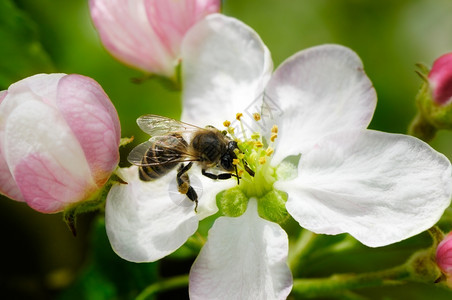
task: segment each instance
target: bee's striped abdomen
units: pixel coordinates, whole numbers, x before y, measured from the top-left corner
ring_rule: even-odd
[[[142,162],[144,165],[148,164],[148,166],[141,166],[139,169],[139,176],[141,180],[146,181],[157,179],[165,175],[178,165],[183,152],[184,153],[188,145],[181,135],[174,135],[162,137],[154,143],[150,147],[143,158]]]

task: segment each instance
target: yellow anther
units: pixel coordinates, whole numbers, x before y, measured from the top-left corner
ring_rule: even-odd
[[[274,142],[278,135],[276,133],[272,133],[272,134],[270,138],[271,142]]]
[[[259,148],[263,147],[263,146],[262,142],[258,141],[256,143],[255,141],[255,145],[254,143],[255,147]]]
[[[238,170],[238,175],[239,177],[243,175],[244,174],[244,170],[243,169],[239,169],[241,170]]]
[[[236,119],[239,120],[240,120],[243,115],[242,113],[237,113],[236,115]]]
[[[240,160],[238,159],[233,159],[233,163],[234,165],[238,165],[240,162]]]
[[[273,125],[272,129],[271,130],[272,133],[278,133],[278,126],[277,125]]]
[[[227,120],[223,122],[223,124],[225,127],[229,127],[231,124],[231,122]]]
[[[258,113],[253,113],[253,118],[254,116],[255,121],[259,121],[261,118],[260,114]]]
[[[239,153],[238,155],[237,153],[237,158],[240,159],[244,159],[245,155],[243,153]]]
[[[251,137],[253,139],[258,140],[260,138],[260,134],[256,132],[252,134]]]
[[[267,156],[271,156],[273,154],[274,150],[272,147],[268,147],[266,150],[266,154]]]
[[[233,127],[228,127],[228,133],[233,134],[235,133],[235,128]]]
[[[259,164],[263,165],[264,164],[266,163],[266,157],[264,156],[262,157],[260,157],[259,160]]]

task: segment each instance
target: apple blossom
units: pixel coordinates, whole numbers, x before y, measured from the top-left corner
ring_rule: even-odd
[[[444,238],[439,244],[437,248],[436,255],[436,262],[439,267],[448,280],[449,286],[451,286],[452,288],[452,233],[447,234]]]
[[[179,63],[180,55],[180,45],[187,31],[196,23],[210,13],[219,12],[221,0],[95,0],[90,0],[90,9],[92,18],[96,28],[105,47],[114,57],[128,65],[146,72],[174,78],[176,67]]]
[[[430,83],[433,96],[433,100],[439,105],[446,105],[452,101],[452,53],[448,53],[443,55],[436,60],[433,65],[431,70],[428,75],[428,78]]]
[[[120,125],[116,110],[99,84],[92,79],[81,75],[51,74],[39,74],[24,79],[11,85],[7,91],[0,92],[0,193],[18,201],[24,201],[35,210],[45,213],[53,213],[61,211],[73,204],[88,199],[104,185],[119,162]]]
[[[218,218],[210,229],[207,241],[190,271],[190,299],[286,299],[292,286],[291,274],[287,265],[288,239],[280,225],[290,214],[302,227],[317,233],[330,234],[349,233],[364,244],[373,247],[388,245],[418,234],[435,224],[450,203],[451,189],[451,164],[445,157],[420,140],[409,136],[385,133],[366,129],[375,110],[376,94],[359,58],[351,49],[336,45],[323,45],[298,52],[280,65],[273,74],[270,53],[256,33],[238,20],[215,14],[208,17],[190,30],[182,45],[184,94],[182,120],[199,126],[212,125],[220,129],[223,123],[242,149],[239,155],[240,185],[235,179],[216,181],[200,176],[204,194],[199,199],[198,214],[194,210],[194,204],[186,198],[182,204],[174,202],[167,190],[176,177],[175,170],[155,181],[141,182],[136,167],[121,170],[119,175],[129,184],[113,186],[107,198],[106,211],[106,227],[111,244],[119,256],[131,261],[155,261],[175,251],[196,231],[200,220],[219,211],[226,216]],[[244,161],[254,172],[254,178],[245,170]],[[189,176],[196,176],[200,170],[194,167]],[[236,121],[228,122],[237,114]]]
[[[434,63],[431,70],[421,64],[417,65],[422,69],[418,73],[424,81],[416,97],[416,101],[418,109],[418,113],[412,122],[409,129],[409,133],[414,136],[418,137],[425,141],[429,141],[433,139],[439,129],[452,129],[452,53],[448,53],[438,58]]]

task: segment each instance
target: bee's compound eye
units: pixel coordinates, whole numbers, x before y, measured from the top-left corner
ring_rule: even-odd
[[[227,144],[229,145],[227,146],[229,151],[234,151],[232,150],[238,149],[238,145],[236,141],[231,141]]]
[[[225,170],[229,171],[233,171],[234,170],[233,165],[233,158],[229,155],[224,155],[221,159],[220,164],[221,162],[221,167]]]

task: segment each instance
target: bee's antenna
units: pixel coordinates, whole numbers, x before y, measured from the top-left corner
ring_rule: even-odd
[[[236,173],[237,180],[238,186],[240,184],[239,180],[240,178],[238,174],[238,172],[237,165],[234,165]]]
[[[243,160],[244,166],[245,169],[248,174],[252,177],[254,177],[255,173],[249,166],[245,160]]]

